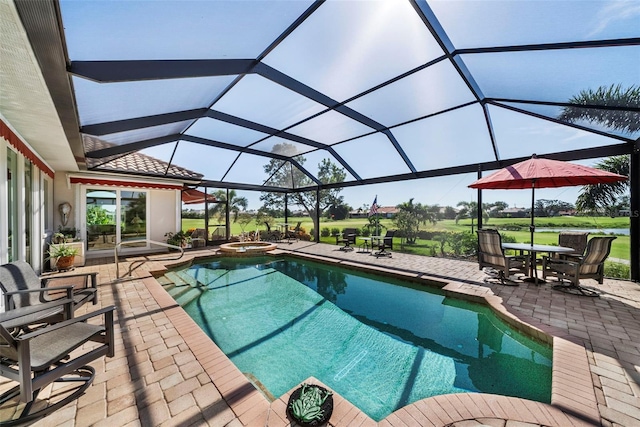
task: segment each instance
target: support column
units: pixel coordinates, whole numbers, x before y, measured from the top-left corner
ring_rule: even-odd
[[[229,198],[229,190],[227,187],[226,191],[226,195],[225,216],[225,223],[226,221],[225,234],[226,232],[225,239],[227,241],[229,241],[231,236],[230,225]]]
[[[482,200],[482,190],[478,188],[477,193],[477,201],[478,205],[477,220],[477,229],[481,229],[483,225],[482,206],[483,201]],[[480,166],[479,165],[477,175],[477,179],[481,179],[482,177],[482,170]]]
[[[630,163],[629,167],[630,171],[629,181],[630,193],[630,264],[631,281],[640,282],[640,245],[636,242],[640,242],[640,140],[635,142],[635,146],[630,155]]]
[[[316,221],[317,227],[315,227],[314,232],[314,239],[316,243],[318,243],[320,239],[320,215],[319,217],[320,210],[319,205],[320,207],[320,189],[321,188],[317,187],[316,192],[316,204],[315,211]]]
[[[205,199],[205,219],[204,217],[205,225],[204,223],[205,231],[205,245],[206,247],[209,243],[210,239],[209,238],[209,213],[208,192],[208,187],[204,187]]]

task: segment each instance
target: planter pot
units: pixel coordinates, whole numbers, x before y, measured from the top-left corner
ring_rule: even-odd
[[[291,408],[293,401],[299,399],[302,392],[302,386],[292,392],[287,405],[287,415],[298,424],[303,427],[313,427],[325,425],[329,420],[332,414],[333,408],[333,396],[329,395],[325,401],[321,406],[323,416],[319,419],[314,420],[310,422],[303,422],[295,417]],[[327,392],[327,389],[318,385],[309,385],[319,389],[324,392]]]
[[[67,270],[72,268],[74,262],[75,256],[66,256],[62,257],[57,258],[56,267],[59,270]]]

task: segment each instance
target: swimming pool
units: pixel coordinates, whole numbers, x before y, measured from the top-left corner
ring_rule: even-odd
[[[220,258],[166,274],[177,285],[168,290],[176,300],[242,371],[256,377],[271,394],[278,397],[309,377],[314,376],[378,421],[397,409],[422,398],[441,394],[476,391],[521,397],[548,403],[551,398],[551,349],[510,328],[482,305],[447,297],[441,291],[413,283],[340,268],[335,266],[289,258],[257,257],[253,258]]]

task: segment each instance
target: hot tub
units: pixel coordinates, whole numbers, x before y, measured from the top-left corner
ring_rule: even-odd
[[[233,242],[231,243],[227,243],[220,245],[220,252],[227,254],[234,255],[253,255],[262,254],[268,251],[276,249],[277,245],[273,243],[267,242]]]

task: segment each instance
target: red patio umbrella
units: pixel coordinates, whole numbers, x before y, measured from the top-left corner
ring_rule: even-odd
[[[626,180],[626,176],[616,174],[595,168],[561,161],[539,158],[534,154],[531,159],[512,165],[508,166],[476,181],[469,185],[470,188],[483,189],[526,189],[531,188],[532,192],[531,221],[530,229],[531,235],[531,244],[534,245],[533,237],[535,229],[534,222],[535,188],[553,188],[569,186],[576,186],[611,183]]]
[[[181,199],[184,204],[200,204],[205,203],[205,197],[208,202],[213,203],[217,202],[217,199],[212,195],[207,195],[203,192],[196,189],[187,188],[182,190],[182,194]]]

